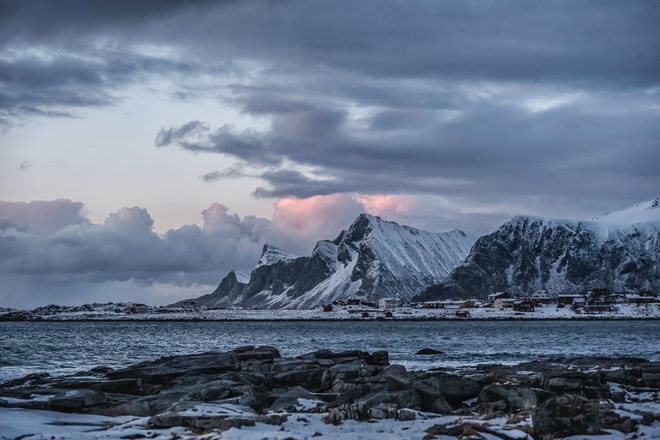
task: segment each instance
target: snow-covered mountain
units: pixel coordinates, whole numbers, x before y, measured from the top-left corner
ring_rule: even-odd
[[[460,296],[464,297],[481,296],[498,291],[510,291],[516,293],[531,293],[540,289],[545,289],[553,293],[586,291],[595,288],[608,288],[614,291],[660,290],[660,239],[660,197],[653,200],[586,221],[547,219],[525,216],[516,217],[492,233],[478,239],[464,262],[454,269],[446,280],[428,289],[416,299],[424,300]]]
[[[336,239],[318,241],[310,256],[296,257],[267,244],[264,248],[258,264],[251,273],[248,281],[243,281],[233,272],[228,274],[213,293],[194,299],[197,305],[212,307],[242,306],[252,308],[291,308],[303,309],[315,307],[337,300],[356,298],[372,301],[385,297],[397,297],[406,301],[427,287],[440,281],[467,256],[473,239],[460,230],[446,233],[430,233],[384,220],[362,213],[347,230],[342,231]]]

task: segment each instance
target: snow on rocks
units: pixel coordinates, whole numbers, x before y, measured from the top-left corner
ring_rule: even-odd
[[[193,438],[203,434],[205,439],[260,438],[304,438],[337,434],[344,438],[383,438],[455,436],[489,438],[559,438],[570,435],[601,434],[644,434],[652,439],[660,434],[660,363],[628,358],[577,358],[530,362],[516,366],[483,365],[456,375],[445,371],[409,371],[401,365],[389,365],[387,352],[368,353],[356,350],[341,352],[322,350],[291,358],[281,357],[277,348],[247,346],[226,352],[167,357],[117,370],[99,368],[85,373],[62,377],[38,375],[0,384],[0,438],[145,438]]]

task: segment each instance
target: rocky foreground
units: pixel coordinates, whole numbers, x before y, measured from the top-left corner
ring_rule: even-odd
[[[293,417],[299,422],[319,416],[328,426],[346,424],[351,420],[370,422],[389,419],[394,423],[425,419],[424,436],[429,439],[448,436],[463,438],[524,438],[547,439],[576,435],[615,434],[629,438],[650,438],[660,434],[660,363],[633,358],[565,358],[531,362],[514,366],[482,365],[458,373],[440,370],[426,371],[407,371],[402,365],[390,365],[387,352],[334,352],[322,350],[292,358],[281,357],[276,348],[249,346],[226,352],[167,357],[117,370],[102,367],[65,377],[53,377],[45,372],[0,384],[0,410],[9,413],[13,410],[50,411],[121,418],[127,416],[143,418],[140,427],[143,431],[117,438],[154,438],[164,436],[181,439],[181,434],[209,436],[258,424],[272,426],[272,433],[284,430],[283,424]],[[432,350],[421,350],[419,356],[442,356]],[[24,433],[20,438],[34,438]]]

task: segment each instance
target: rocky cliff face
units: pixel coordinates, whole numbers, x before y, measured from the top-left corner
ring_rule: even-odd
[[[466,257],[473,240],[463,232],[431,233],[385,221],[377,217],[361,214],[349,229],[342,231],[336,239],[319,241],[310,256],[294,257],[279,249],[265,244],[260,262],[251,273],[248,282],[240,282],[233,272],[226,276],[213,293],[196,299],[196,304],[211,307],[241,306],[252,308],[310,308],[334,301],[354,298],[375,301],[383,297],[396,297],[407,300],[427,287],[441,280]]]
[[[532,217],[517,217],[502,226],[493,233],[479,238],[464,262],[454,269],[446,280],[429,288],[416,299],[425,300],[460,296],[464,297],[481,296],[502,290],[528,294],[543,288],[553,293],[586,291],[593,288],[608,288],[614,291],[637,291],[643,289],[660,290],[660,266],[658,261],[660,254],[660,198],[647,202],[588,221],[551,220]]]

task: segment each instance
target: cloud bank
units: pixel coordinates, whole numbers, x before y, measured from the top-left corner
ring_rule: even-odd
[[[622,205],[650,197],[660,181],[655,165],[660,159],[657,146],[660,90],[660,8],[652,1],[606,2],[588,0],[549,2],[421,2],[373,1],[328,3],[241,1],[146,2],[100,1],[90,4],[76,0],[58,2],[10,0],[3,2],[0,24],[0,72],[0,118],[7,127],[34,114],[73,118],[86,107],[116,105],[124,88],[138,84],[156,84],[176,99],[190,100],[209,95],[261,122],[251,129],[236,129],[229,120],[182,120],[155,133],[157,146],[221,154],[239,162],[230,169],[210,169],[201,177],[208,183],[243,176],[259,177],[263,183],[252,192],[260,198],[307,197],[342,193],[438,195],[495,203],[513,200],[520,206],[531,199],[559,202],[566,196],[595,206]]]
[[[27,307],[67,301],[78,303],[115,300],[121,298],[158,304],[168,303],[191,296],[191,292],[208,293],[229,270],[236,270],[249,273],[258,260],[264,243],[268,242],[299,255],[309,254],[318,238],[334,238],[338,231],[352,222],[363,206],[349,197],[334,196],[301,201],[290,199],[277,201],[273,220],[229,213],[229,208],[217,203],[202,211],[202,225],[187,225],[159,234],[154,231],[152,218],[146,209],[139,207],[126,207],[108,215],[103,224],[94,224],[84,217],[84,204],[68,200],[44,201],[26,203],[0,202],[0,306]]]

